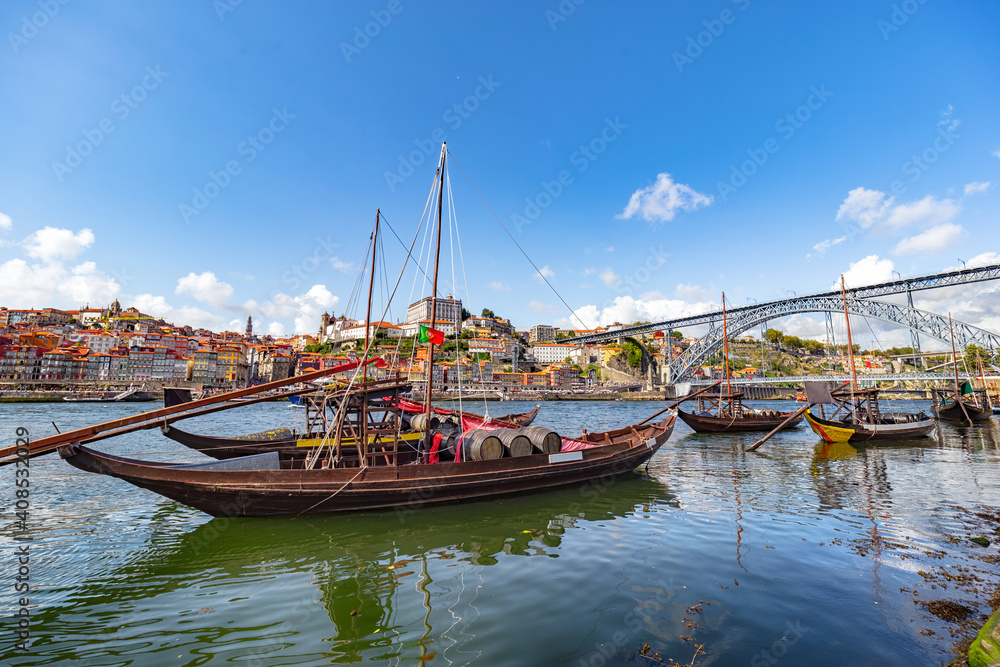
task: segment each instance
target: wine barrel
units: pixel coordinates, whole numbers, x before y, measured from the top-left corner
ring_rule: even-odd
[[[557,453],[561,451],[562,442],[560,436],[555,432],[540,426],[528,426],[521,429],[521,433],[528,438],[536,450],[548,454]]]
[[[524,456],[530,455],[534,453],[534,448],[529,438],[523,434],[520,429],[510,429],[502,428],[492,432],[498,436],[504,447],[506,455],[513,457]]]
[[[474,429],[465,433],[462,439],[462,458],[466,461],[472,461],[493,460],[502,458],[504,450],[501,440],[495,435],[495,431],[489,431]]]
[[[428,430],[427,425],[428,421],[426,413],[418,413],[409,418],[410,427],[417,431],[424,431]],[[431,430],[438,427],[440,421],[437,417],[432,415],[429,421]]]

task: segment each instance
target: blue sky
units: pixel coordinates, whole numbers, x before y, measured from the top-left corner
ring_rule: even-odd
[[[411,239],[430,187],[441,136],[473,184],[558,291],[588,325],[668,318],[716,307],[723,290],[734,305],[829,289],[843,272],[855,284],[940,271],[967,262],[996,262],[997,187],[1000,183],[1000,41],[1000,6],[989,2],[910,2],[765,3],[755,0],[606,4],[568,0],[511,4],[390,2],[70,2],[17,0],[0,8],[3,136],[0,189],[0,304],[15,307],[104,305],[114,299],[175,321],[223,330],[254,316],[258,329],[278,334],[316,331],[322,310],[359,316],[350,299],[377,206],[402,238]],[[568,325],[570,314],[510,242],[454,164],[450,170],[465,265],[455,272],[458,294],[475,313],[487,306],[522,327],[544,322]],[[1000,299],[989,287],[927,297],[921,304],[993,328],[1000,327]],[[777,325],[800,335],[822,335],[821,318],[801,316]],[[385,241],[390,284],[403,256],[399,243]],[[402,318],[412,286],[408,277],[390,313]],[[903,332],[885,331],[886,342],[904,342]]]

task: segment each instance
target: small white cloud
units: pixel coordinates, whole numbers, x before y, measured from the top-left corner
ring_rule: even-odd
[[[95,237],[92,231],[87,227],[75,234],[70,230],[46,226],[27,237],[23,243],[28,256],[47,261],[63,258],[70,258],[79,254],[94,243]]]
[[[849,268],[843,275],[846,286],[851,288],[888,282],[892,279],[894,264],[891,259],[880,259],[878,255],[870,255],[858,261],[850,264]],[[839,279],[831,286],[831,290],[839,290],[841,286]]]
[[[531,300],[528,305],[529,310],[537,313],[548,314],[555,312],[559,309],[557,306],[545,304],[539,302],[535,300]]]
[[[964,235],[964,229],[959,225],[951,223],[945,223],[931,228],[917,235],[899,242],[893,249],[894,254],[902,255],[917,252],[939,252],[951,247],[958,243]]]
[[[213,272],[206,271],[200,274],[191,273],[179,279],[175,289],[175,294],[188,294],[197,300],[208,304],[216,308],[223,308],[235,292],[233,288],[229,283],[219,281]]]
[[[848,221],[857,222],[862,228],[867,229],[885,219],[890,208],[894,201],[891,197],[887,199],[884,192],[876,190],[869,190],[862,187],[858,187],[850,191],[838,210],[836,216],[837,222]]]
[[[7,231],[11,229],[12,225],[12,220],[7,214],[0,213],[0,231]]]
[[[490,288],[495,291],[510,291],[510,286],[506,284],[501,281],[494,281],[490,283]]]
[[[845,235],[835,239],[825,240],[813,246],[816,253],[822,255],[830,248],[835,246],[847,240],[847,236]]]
[[[941,127],[950,132],[955,130],[960,126],[961,122],[960,120],[953,118],[953,107],[950,103],[946,110],[940,113],[941,118],[938,123],[938,126]]]
[[[960,212],[961,206],[949,199],[939,200],[929,195],[918,201],[907,204],[901,204],[893,208],[885,223],[890,227],[897,229],[914,225],[938,225],[949,222]]]
[[[975,194],[981,194],[987,192],[991,186],[991,181],[986,181],[984,182],[972,182],[964,186],[964,194],[967,196]],[[1,223],[0,227],[2,227]]]
[[[586,276],[595,275],[597,272],[596,268],[586,268],[582,273],[583,276]]]
[[[283,337],[286,333],[286,329],[285,325],[280,322],[275,321],[268,324],[268,332],[271,336],[278,337]]]
[[[338,257],[334,256],[329,260],[332,267],[337,270],[343,273],[348,274],[353,272],[354,268],[353,263],[340,260]]]
[[[543,277],[545,280],[552,279],[555,275],[554,270],[553,272],[548,265],[545,265],[539,269],[532,277],[540,282],[544,282]]]
[[[1000,149],[999,149],[992,151],[992,155],[998,158],[1000,158]]]
[[[655,183],[634,192],[622,213],[615,217],[622,219],[629,219],[639,213],[645,221],[656,222],[671,221],[679,210],[693,211],[704,206],[712,205],[713,197],[696,191],[686,184],[675,183],[669,173],[660,173]]]
[[[605,250],[606,252],[611,253],[615,251],[615,247],[613,246],[609,246],[605,248]]]
[[[609,266],[599,274],[599,277],[608,288],[616,288],[621,282],[621,278]]]

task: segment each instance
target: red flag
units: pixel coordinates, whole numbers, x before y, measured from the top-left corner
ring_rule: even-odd
[[[419,325],[419,334],[418,338],[419,342],[429,342],[433,344],[443,345],[444,341],[444,332],[431,328]]]

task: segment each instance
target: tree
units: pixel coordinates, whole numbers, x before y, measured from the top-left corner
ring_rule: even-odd
[[[495,319],[496,317],[495,313],[491,309],[483,308],[481,313],[481,317]]]
[[[470,318],[471,318],[471,312],[469,311],[464,307],[462,308],[461,317],[462,321],[464,321]]]
[[[781,343],[784,337],[783,333],[779,330],[773,329],[767,329],[765,333],[765,337],[767,341],[773,344]]]

